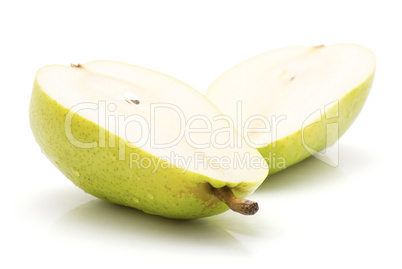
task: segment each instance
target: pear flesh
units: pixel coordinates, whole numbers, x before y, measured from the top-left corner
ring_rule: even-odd
[[[259,150],[269,163],[271,175],[278,172],[314,154],[318,154],[325,148],[334,144],[350,126],[360,112],[369,93],[373,79],[375,68],[375,58],[371,51],[358,45],[348,44],[337,44],[339,45],[309,47],[301,46],[282,48],[258,55],[230,69],[213,82],[207,92],[207,96],[228,118],[248,143]]]
[[[267,176],[268,168],[264,159],[257,150],[249,146],[209,100],[186,84],[163,74],[143,68],[122,63],[107,61],[94,61],[86,64],[71,66],[52,65],[41,68],[36,75],[30,106],[30,120],[31,128],[37,141],[45,154],[72,182],[85,191],[101,199],[122,205],[139,209],[151,214],[184,219],[204,217],[221,213],[229,209],[230,202],[243,203],[242,199],[253,192]],[[255,205],[249,208],[251,213],[255,213]],[[253,166],[249,165],[249,160],[253,160]],[[249,210],[247,206],[241,210]]]

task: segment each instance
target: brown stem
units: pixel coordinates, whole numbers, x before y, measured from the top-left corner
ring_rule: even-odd
[[[82,65],[80,64],[72,64],[69,66],[74,67],[82,67]]]
[[[229,187],[226,186],[222,188],[215,188],[214,191],[215,196],[226,203],[229,207],[231,209],[236,212],[240,213],[244,215],[253,215],[259,210],[258,203],[245,199],[240,199],[235,196],[232,191]]]

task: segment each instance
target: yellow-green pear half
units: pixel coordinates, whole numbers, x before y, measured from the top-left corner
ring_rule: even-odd
[[[258,204],[243,198],[252,193],[268,175],[268,167],[264,159],[257,150],[249,146],[207,98],[182,82],[157,72],[128,64],[108,61],[94,61],[86,64],[69,66],[55,65],[43,67],[36,74],[30,107],[30,122],[33,133],[42,150],[67,178],[86,192],[106,201],[139,209],[145,212],[172,218],[186,219],[210,216],[232,209],[243,214],[254,214],[258,209]]]
[[[230,119],[237,130],[242,134],[249,144],[257,148],[269,163],[271,175],[312,155],[323,156],[321,151],[327,147],[334,144],[338,139],[350,126],[361,110],[368,95],[372,84],[375,68],[375,58],[371,51],[359,45],[346,44],[310,47],[301,46],[282,48],[258,55],[230,69],[217,79],[210,87],[207,92],[207,97]]]

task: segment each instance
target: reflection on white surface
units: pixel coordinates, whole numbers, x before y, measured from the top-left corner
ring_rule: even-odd
[[[212,222],[207,218],[203,219],[189,220],[174,220],[147,214],[138,210],[116,205],[96,199],[90,201],[71,210],[65,214],[54,223],[48,235],[53,239],[79,245],[98,246],[115,251],[122,248],[126,251],[164,250],[165,254],[183,251],[191,253],[193,251],[213,252],[221,250],[228,253],[236,255],[247,255],[248,251],[238,240],[222,227]]]

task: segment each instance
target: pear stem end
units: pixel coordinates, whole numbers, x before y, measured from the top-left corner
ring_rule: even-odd
[[[218,188],[214,188],[214,193],[216,197],[224,202],[228,205],[230,209],[241,214],[246,215],[253,215],[257,212],[259,208],[258,203],[250,200],[244,199],[240,199],[235,196],[232,191],[229,187],[225,186],[226,187]]]

